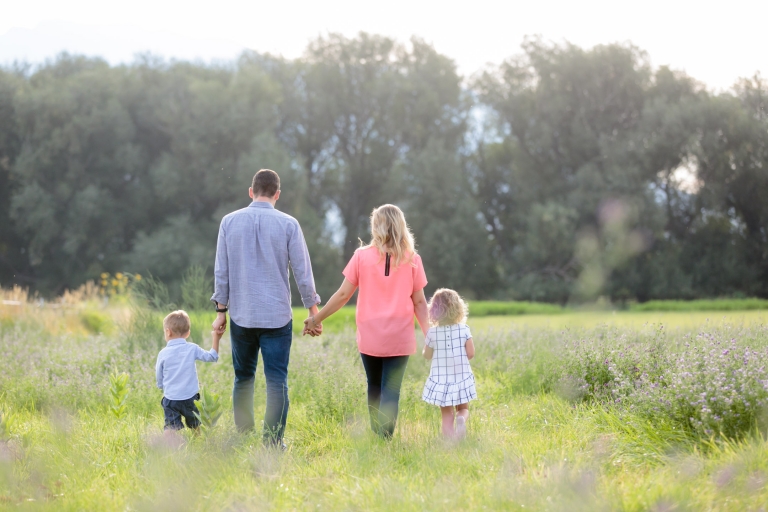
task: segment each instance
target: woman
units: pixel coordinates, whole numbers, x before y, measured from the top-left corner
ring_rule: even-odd
[[[414,313],[424,333],[429,328],[424,287],[427,281],[420,256],[415,251],[414,240],[402,211],[396,206],[387,204],[374,209],[371,216],[371,243],[357,250],[343,271],[345,278],[341,286],[321,311],[305,321],[305,333],[314,333],[321,323],[345,305],[358,287],[360,288],[356,309],[357,341],[368,383],[368,404],[372,431],[385,438],[391,438],[395,429],[401,384],[409,356],[417,352],[413,321]]]

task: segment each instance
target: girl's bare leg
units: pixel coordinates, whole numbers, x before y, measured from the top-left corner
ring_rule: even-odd
[[[451,405],[447,407],[441,407],[442,425],[442,430],[443,436],[447,438],[451,438],[455,437],[454,422],[454,409]]]
[[[468,421],[469,415],[469,403],[464,403],[466,404],[461,404],[457,406],[456,407],[456,412],[458,416],[463,416],[465,421]]]
[[[466,424],[468,420],[469,414],[469,403],[459,404],[461,405],[456,406],[456,411],[457,415],[456,422],[455,435],[459,438],[463,438],[466,434]]]

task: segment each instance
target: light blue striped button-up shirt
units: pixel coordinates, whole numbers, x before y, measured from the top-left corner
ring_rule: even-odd
[[[165,398],[172,400],[184,400],[194,397],[199,391],[198,378],[195,361],[200,360],[206,362],[218,362],[218,353],[213,349],[206,351],[197,345],[189,342],[182,338],[168,340],[166,347],[162,349],[158,355],[156,366],[156,376],[157,386],[164,391]]]
[[[276,328],[285,326],[292,318],[289,267],[293,272],[304,306],[309,308],[319,303],[320,299],[316,292],[310,259],[303,234],[297,220],[290,216],[277,210],[269,202],[255,201],[247,207],[229,214],[222,219],[219,231],[214,273],[215,279],[215,289],[211,300],[229,306],[231,320],[240,327],[257,328]]]

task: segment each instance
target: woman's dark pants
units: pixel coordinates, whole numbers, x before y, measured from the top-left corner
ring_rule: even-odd
[[[372,430],[378,435],[387,439],[392,437],[395,429],[398,412],[398,406],[401,386],[409,356],[379,357],[361,354],[362,362],[366,373],[368,385],[368,406]]]
[[[281,444],[286,423],[289,405],[287,377],[290,351],[292,340],[292,321],[280,328],[247,328],[238,326],[230,318],[230,336],[235,377],[233,395],[234,418],[237,429],[242,432],[254,429],[254,383],[259,351],[261,351],[267,390],[267,400],[263,431],[264,441],[269,444]]]

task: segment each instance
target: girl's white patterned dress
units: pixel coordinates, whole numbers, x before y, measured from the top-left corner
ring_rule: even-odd
[[[463,404],[477,398],[474,377],[468,359],[465,345],[467,340],[472,337],[468,326],[464,324],[455,324],[430,328],[425,339],[426,345],[434,349],[430,373],[423,390],[423,400],[431,404],[445,407]]]

